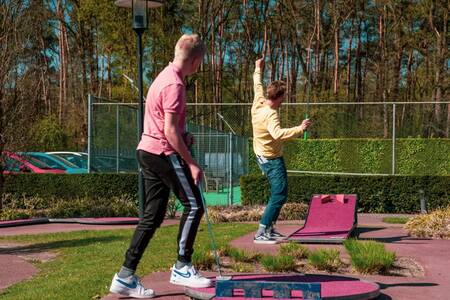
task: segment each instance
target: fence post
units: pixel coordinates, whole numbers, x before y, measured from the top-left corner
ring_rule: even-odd
[[[427,212],[427,201],[424,190],[422,189],[419,190],[420,198],[420,206],[421,214],[426,214]]]
[[[119,105],[116,105],[116,173],[119,173]]]
[[[233,203],[233,135],[230,131],[229,136],[229,161],[230,165],[229,174],[229,195],[228,204],[230,207]]]
[[[395,129],[396,125],[396,104],[393,104],[393,110],[392,108],[393,113],[392,118],[392,175],[395,175],[395,162],[396,156],[395,158],[395,153],[396,147],[395,149],[396,133]]]
[[[88,159],[87,163],[88,173],[91,173],[91,166],[92,138],[92,96],[90,93],[88,96],[88,141],[87,145]]]

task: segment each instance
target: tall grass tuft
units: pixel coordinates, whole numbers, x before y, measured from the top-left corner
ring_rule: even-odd
[[[296,259],[302,259],[307,258],[309,253],[310,253],[309,249],[302,245],[294,242],[288,242],[290,243],[282,244],[280,247],[280,254],[282,255],[286,255],[294,257]]]
[[[341,267],[342,263],[340,259],[340,252],[335,249],[319,249],[312,252],[308,255],[308,259],[311,265],[313,265],[316,269],[331,272],[335,272]]]
[[[389,270],[393,265],[395,261],[396,257],[395,253],[386,250],[384,244],[378,242],[372,241],[360,241],[351,239],[344,242],[344,245],[348,252],[351,258],[351,263],[354,269],[359,272],[365,274],[374,274],[383,273]]]
[[[261,258],[261,254],[259,253],[241,250],[227,245],[226,246],[220,249],[220,254],[224,256],[227,256],[231,258],[236,262],[249,263],[254,262],[260,259]]]
[[[200,270],[212,270],[214,265],[215,265],[215,258],[211,251],[203,249],[196,249],[192,256],[192,263]]]
[[[262,266],[269,272],[285,272],[294,271],[296,270],[296,266],[294,258],[291,256],[286,255],[282,255],[276,256],[268,255],[262,257],[261,262]]]

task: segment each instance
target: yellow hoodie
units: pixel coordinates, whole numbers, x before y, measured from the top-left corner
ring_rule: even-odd
[[[260,68],[256,68],[253,75],[254,87],[254,101],[251,109],[253,132],[253,146],[255,154],[270,159],[280,157],[282,156],[282,146],[284,141],[298,137],[303,133],[300,126],[289,128],[281,128],[277,110],[270,107],[265,103],[264,88],[262,82],[262,73]]]

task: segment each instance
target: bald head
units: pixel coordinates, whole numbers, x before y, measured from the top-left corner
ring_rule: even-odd
[[[175,47],[175,60],[184,61],[191,59],[202,58],[206,51],[205,47],[202,40],[200,39],[199,35],[195,34],[187,35],[189,34],[184,34],[178,41]]]

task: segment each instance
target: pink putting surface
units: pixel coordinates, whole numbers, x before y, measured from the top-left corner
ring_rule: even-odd
[[[356,195],[314,195],[310,204],[307,218],[304,226],[289,237],[292,240],[314,238],[344,239],[348,237],[356,224],[356,207],[357,199]]]
[[[264,281],[291,282],[314,283],[321,283],[321,295],[322,299],[348,299],[350,298],[355,300],[360,299],[374,299],[380,294],[378,284],[360,280],[355,278],[339,276],[317,275],[255,275],[243,275],[233,276],[231,280],[254,281]],[[215,295],[215,287],[208,288],[188,289],[186,293],[190,296],[196,293],[207,295]],[[213,299],[220,300],[231,299],[235,300],[240,299],[252,299],[243,297],[243,290],[236,289],[234,293],[234,297],[218,297]],[[263,290],[263,295],[264,299],[269,299],[273,296],[272,291],[267,290]],[[301,293],[293,290],[291,299],[303,299]]]

